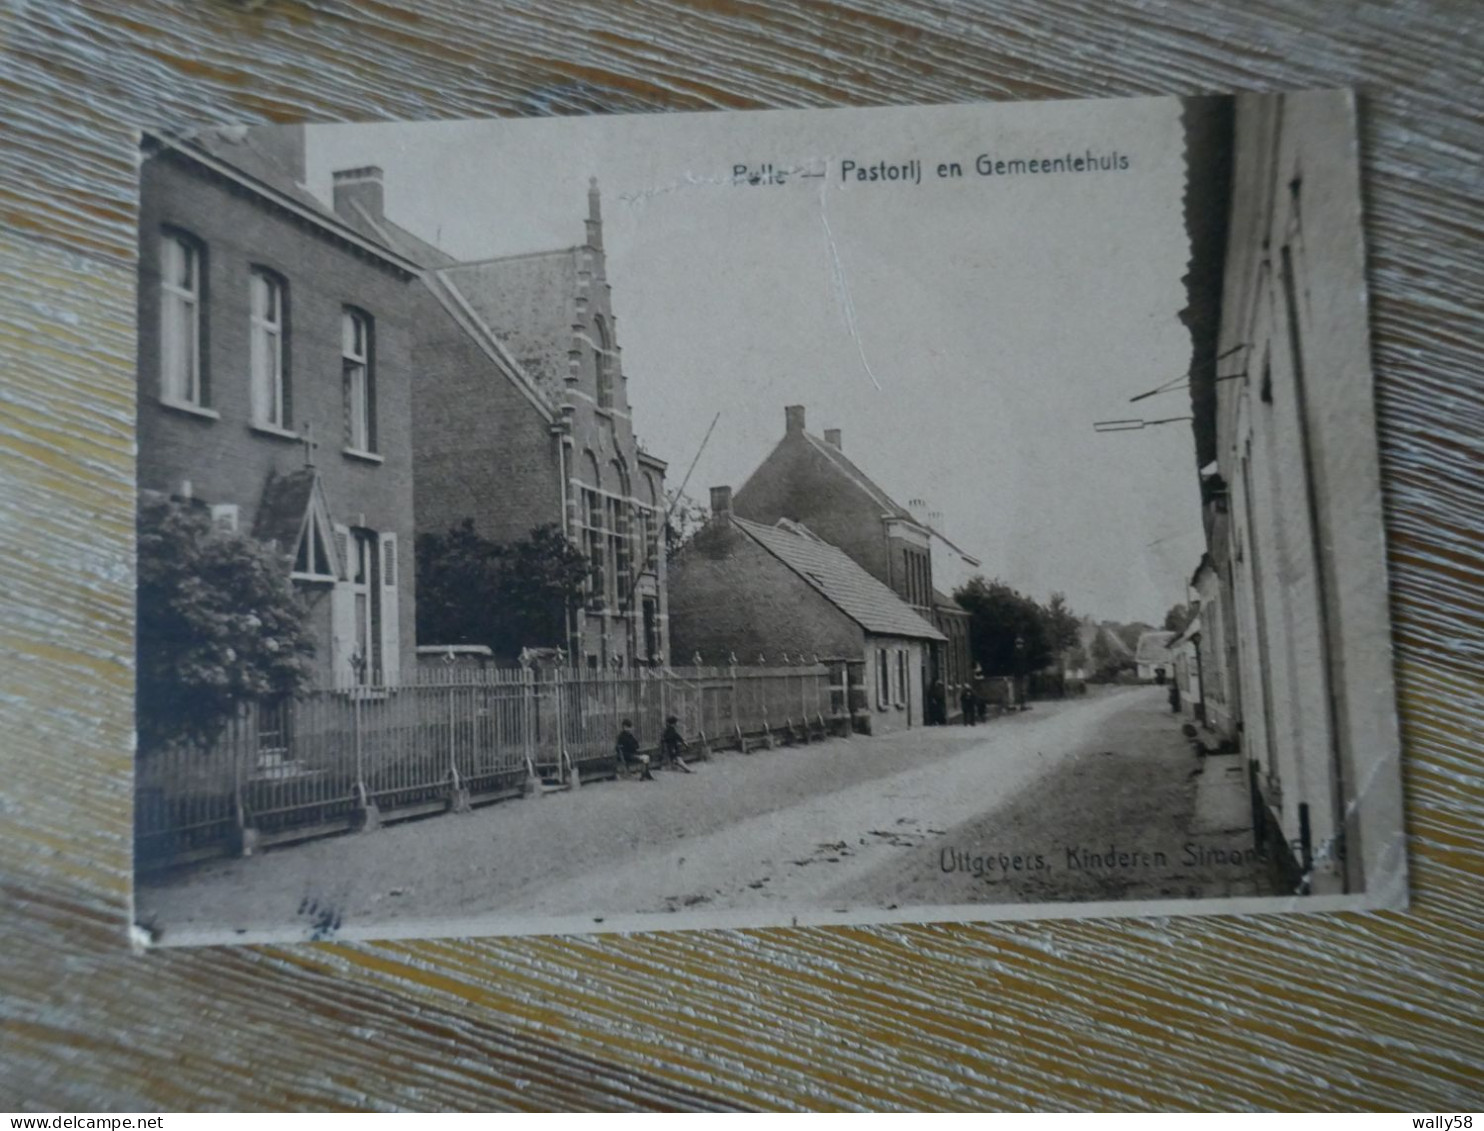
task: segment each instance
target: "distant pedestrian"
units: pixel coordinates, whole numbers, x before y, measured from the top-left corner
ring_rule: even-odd
[[[690,772],[690,768],[682,756],[682,752],[688,749],[688,744],[678,729],[678,718],[672,715],[665,718],[666,725],[661,738],[661,751],[665,760],[665,764],[672,768]]]
[[[638,741],[633,731],[631,719],[624,719],[621,724],[621,729],[615,743],[615,754],[625,776],[632,772],[633,766],[637,765],[641,771],[640,781],[653,781],[648,756],[640,754]]]
[[[946,688],[940,678],[935,678],[929,688],[929,725],[942,725],[947,723],[947,707]]]
[[[978,707],[976,701],[976,697],[970,688],[966,687],[962,691],[960,697],[960,703],[963,721],[966,725],[974,726],[978,716]]]
[[[988,699],[976,693],[972,696],[975,709],[979,722],[987,724],[989,703]]]

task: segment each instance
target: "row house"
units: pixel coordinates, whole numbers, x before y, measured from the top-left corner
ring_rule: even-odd
[[[671,562],[670,589],[672,640],[677,656],[708,666],[817,660],[833,668],[838,691],[835,714],[851,716],[859,730],[882,734],[925,724],[929,709],[921,676],[929,649],[943,647],[948,641],[917,612],[845,553],[802,524],[783,519],[769,525],[745,520],[734,512],[731,488],[717,487],[711,490],[712,516]]]
[[[304,188],[303,152],[295,130],[222,130],[187,138],[152,132],[142,138],[138,310],[138,488],[207,506],[217,524],[274,545],[308,608],[320,683],[340,685],[396,683],[414,659],[412,369],[411,303],[418,265],[366,236],[320,205]]]
[[[1213,274],[1191,321],[1196,349],[1190,390],[1209,559],[1197,570],[1205,721],[1248,756],[1260,829],[1296,882],[1313,893],[1359,892],[1391,846],[1361,842],[1360,814],[1369,808],[1378,828],[1397,828],[1401,813],[1374,810],[1396,804],[1386,791],[1365,791],[1365,780],[1397,747],[1387,611],[1384,595],[1384,548],[1369,359],[1356,153],[1332,140],[1355,137],[1353,98],[1336,92],[1238,96],[1220,135],[1219,108],[1203,114],[1232,158],[1229,176],[1192,152],[1186,215],[1221,216],[1225,230],[1193,231],[1197,253],[1203,238],[1215,251],[1201,256]],[[1187,127],[1202,110],[1187,108]]]
[[[665,664],[669,655],[666,565],[663,547],[665,462],[645,452],[635,435],[605,259],[599,191],[590,185],[584,240],[574,246],[520,255],[461,262],[397,224],[385,211],[382,171],[374,166],[337,171],[333,176],[334,210],[345,223],[419,265],[412,309],[417,382],[413,432],[417,532],[443,532],[471,517],[478,533],[501,544],[519,540],[540,526],[554,525],[587,554],[590,566],[584,601],[570,612],[566,648],[573,661],[591,669]]]
[[[837,547],[936,630],[932,645],[923,649],[922,664],[914,673],[925,699],[936,699],[928,714],[937,721],[959,716],[959,693],[972,681],[968,612],[935,587],[934,554],[948,552],[973,562],[930,523],[923,507],[917,514],[895,502],[844,453],[842,432],[830,428],[820,438],[808,432],[803,406],[786,407],[784,436],[735,495],[734,508],[739,518],[770,526],[782,520],[804,525],[826,543]]]
[[[1178,633],[1166,631],[1148,631],[1139,635],[1134,654],[1136,678],[1142,682],[1164,682],[1172,673],[1174,657],[1171,646]]]

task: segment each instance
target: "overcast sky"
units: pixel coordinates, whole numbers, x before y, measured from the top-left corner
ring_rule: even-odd
[[[1095,435],[1095,420],[1188,415],[1188,395],[1181,389],[1130,406],[1127,398],[1184,374],[1192,347],[1179,320],[1188,247],[1182,224],[1183,152],[1177,99],[1142,99],[873,110],[791,111],[312,127],[308,133],[309,187],[328,201],[332,169],[371,164],[384,168],[387,215],[461,259],[474,259],[581,243],[589,176],[599,177],[613,303],[636,431],[648,449],[670,463],[670,486],[679,484],[716,412],[722,416],[687,489],[703,502],[712,484],[740,486],[783,433],[785,404],[805,404],[811,432],[842,428],[845,451],[901,503],[920,496],[945,515],[945,530],[995,576],[1041,600],[1060,589],[1076,609],[1104,619],[1157,621],[1184,593],[1203,548],[1192,438],[1188,423]],[[1049,158],[1088,153],[1126,156],[1127,170],[979,176],[974,159]],[[923,184],[841,181],[841,161],[898,163],[921,160]],[[825,170],[769,187],[732,184],[732,167]],[[959,161],[964,177],[939,180],[938,163]]]

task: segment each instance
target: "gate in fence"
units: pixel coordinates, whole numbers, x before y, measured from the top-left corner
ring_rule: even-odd
[[[614,742],[622,719],[630,719],[644,749],[656,748],[666,717],[674,715],[694,751],[779,741],[804,742],[851,729],[844,664],[773,667],[693,668],[598,673],[573,669],[464,669],[419,673],[416,681],[394,686],[313,690],[289,700],[245,704],[214,741],[205,747],[183,745],[139,754],[136,764],[136,863],[145,870],[373,824],[383,817],[401,818],[450,810],[614,774]]]

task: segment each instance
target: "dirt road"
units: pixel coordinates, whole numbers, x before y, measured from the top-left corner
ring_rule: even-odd
[[[623,781],[276,850],[245,860],[224,860],[140,887],[138,920],[163,937],[300,932],[326,938],[344,927],[497,916],[603,918],[626,913],[655,913],[658,928],[670,911],[764,911],[781,922],[794,910],[887,908],[953,903],[1118,897],[1112,887],[1066,867],[1065,848],[1109,840],[1168,856],[1182,843],[1194,811],[1191,757],[1158,689],[1133,687],[1048,705],[977,728],[943,728],[714,757],[691,774],[659,772],[655,782]],[[988,878],[972,861],[987,856],[1043,856],[1048,867]],[[968,854],[963,869],[944,870],[945,850]],[[1213,883],[1201,872],[1177,894]]]

